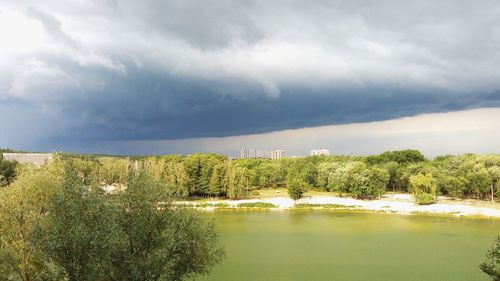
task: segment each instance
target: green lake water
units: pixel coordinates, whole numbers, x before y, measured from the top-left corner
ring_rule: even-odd
[[[426,216],[408,216],[400,215],[326,211],[282,211],[256,212],[234,211],[217,211],[206,215],[215,222],[226,250],[226,259],[212,271],[210,275],[196,279],[200,281],[338,281],[386,281],[390,280],[419,281],[472,281],[489,280],[477,266],[484,261],[486,251],[491,247],[494,237],[500,233],[500,220],[495,220]]]

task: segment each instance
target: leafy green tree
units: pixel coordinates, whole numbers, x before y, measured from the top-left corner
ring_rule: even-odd
[[[227,168],[227,164],[225,163],[220,163],[222,164],[218,164],[214,167],[209,186],[209,193],[214,196],[220,196],[226,193],[227,189],[224,185],[224,179],[226,175]]]
[[[402,191],[403,181],[402,177],[403,171],[402,172],[403,167],[396,162],[395,161],[391,161],[385,164],[385,168],[389,174],[389,178],[387,184],[387,188],[393,191]]]
[[[132,171],[129,159],[112,157],[99,157],[98,160],[100,165],[99,170],[99,182],[106,184],[126,184],[126,181],[129,175]]]
[[[322,162],[318,164],[317,173],[317,177],[316,182],[319,188],[326,191],[328,190],[329,176],[332,172],[333,173],[336,166],[335,163],[329,162]]]
[[[365,180],[364,187],[365,185],[366,189],[359,193],[354,197],[363,198],[367,197],[370,198],[379,197],[385,192],[387,184],[389,180],[389,174],[386,169],[379,167],[374,166],[369,168],[364,172]]]
[[[107,257],[113,248],[113,244],[120,236],[116,221],[116,206],[106,198],[102,190],[85,185],[76,168],[73,161],[65,161],[61,163],[56,163],[59,167],[60,180],[57,189],[48,200],[46,215],[47,223],[42,233],[47,237],[43,244],[45,253],[59,266],[63,269],[69,281],[90,280],[105,280],[109,264],[109,258]]]
[[[301,167],[300,175],[302,180],[308,184],[308,186],[312,187],[316,187],[317,185],[316,178],[317,180],[318,173],[316,164],[311,162],[308,162]]]
[[[189,195],[189,176],[187,172],[183,163],[179,162],[171,162],[166,165],[166,170],[164,178],[167,188],[170,192],[171,196],[178,198],[187,198]]]
[[[190,195],[199,196],[209,196],[209,191],[210,183],[214,167],[228,160],[229,159],[225,156],[214,154],[207,154],[198,153],[187,156],[183,161],[188,174],[189,182]]]
[[[182,208],[176,208],[170,204],[168,195],[163,187],[146,174],[140,174],[129,180],[128,188],[119,197],[121,209],[118,220],[121,233],[111,254],[111,266],[108,272],[111,280],[137,281],[142,280],[154,281],[158,280],[183,280],[192,276],[205,273],[222,259],[224,250],[219,246],[218,237],[213,225],[200,218],[195,211]]]
[[[250,189],[249,178],[247,172],[245,168],[237,167],[231,167],[226,175],[228,175],[233,178],[230,182],[232,184],[228,186],[227,193],[227,197],[231,199],[238,199],[243,197],[247,195]]]
[[[488,252],[487,256],[488,260],[480,265],[481,270],[488,275],[489,275],[492,281],[500,281],[500,236],[497,236],[493,244],[493,245],[492,249]]]
[[[294,179],[289,182],[287,189],[290,197],[290,198],[296,201],[302,198],[304,193],[306,192],[307,184],[303,180],[299,179]]]
[[[467,175],[467,179],[469,183],[469,188],[472,193],[479,199],[484,198],[486,194],[490,191],[491,179],[487,169],[481,164],[477,164]]]
[[[436,202],[436,183],[434,177],[430,174],[418,174],[410,177],[410,184],[414,194],[415,198],[417,204],[431,204]]]
[[[391,162],[396,162],[399,164],[406,165],[410,163],[414,163],[423,162],[426,160],[422,153],[417,150],[401,150],[399,151],[387,151],[380,155],[375,155],[367,157],[366,162],[372,165],[375,164],[381,164]]]
[[[455,177],[453,176],[446,176],[440,181],[444,184],[444,189],[448,195],[455,197],[461,197],[465,195],[467,191],[467,187],[469,184],[469,182],[466,177],[462,176]]]
[[[362,162],[358,161],[351,161],[344,163],[340,164],[329,177],[329,190],[338,192],[342,198],[342,193],[347,192],[352,192],[358,190],[364,186],[366,182],[366,178],[363,174],[367,168],[366,164]]]
[[[29,280],[33,281],[52,280],[66,280],[63,271],[42,248],[47,238],[43,233],[47,223],[46,211],[49,207],[48,200],[56,191],[61,180],[57,168],[52,165],[40,167],[30,166],[23,167],[20,171],[17,179],[8,187],[0,189],[0,276],[1,280]]]
[[[493,166],[488,168],[488,172],[491,178],[490,185],[491,199],[492,203],[494,202],[495,192],[496,189],[496,193],[500,193],[500,165],[498,166]]]

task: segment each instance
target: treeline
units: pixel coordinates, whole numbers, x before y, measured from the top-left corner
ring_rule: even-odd
[[[277,160],[257,159],[243,159],[231,160],[225,156],[216,154],[203,154],[199,153],[186,156],[172,155],[131,159],[120,157],[103,157],[84,155],[61,155],[74,159],[85,181],[100,185],[125,185],[129,174],[133,171],[147,171],[156,180],[162,182],[172,195],[179,198],[196,197],[222,197],[234,199],[245,197],[250,191],[260,188],[272,188],[287,187],[293,182],[314,190],[337,192],[342,196],[348,194],[357,198],[375,198],[387,191],[414,193],[420,203],[432,203],[439,194],[456,197],[471,197],[479,199],[490,199],[500,195],[500,154],[482,155],[469,154],[458,156],[441,156],[431,161],[426,159],[418,150],[401,150],[365,157],[337,156],[321,156],[298,158],[286,158]]]

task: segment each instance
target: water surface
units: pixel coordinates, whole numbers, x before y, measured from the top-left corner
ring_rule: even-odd
[[[212,271],[211,275],[197,279],[203,281],[319,281],[325,280],[348,281],[385,281],[389,280],[422,281],[464,281],[489,280],[477,267],[484,259],[486,250],[490,247],[495,236],[500,233],[500,220],[492,220],[426,216],[413,216],[325,211],[277,211],[265,212],[217,211],[205,215],[216,222],[227,252],[227,259]]]

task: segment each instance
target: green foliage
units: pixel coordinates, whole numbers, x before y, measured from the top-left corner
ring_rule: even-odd
[[[227,203],[201,203],[194,206],[202,208],[210,207],[221,208],[227,208],[231,206]]]
[[[348,162],[337,166],[333,168],[329,175],[328,184],[329,190],[339,192],[341,195],[345,192],[350,192],[354,198],[372,198],[380,196],[385,190],[389,177],[388,171],[378,166],[368,167],[363,162],[358,161],[354,162]]]
[[[39,167],[27,166],[20,170],[17,180],[7,187],[0,190],[0,276],[5,280],[64,280],[62,270],[43,249],[46,240],[44,229],[48,222],[46,211],[49,206],[49,200],[57,190],[61,179],[56,167],[50,166]]]
[[[387,189],[389,189],[393,191],[393,192],[397,191],[401,192],[403,189],[404,185],[403,178],[402,178],[404,170],[404,166],[399,164],[395,161],[391,161],[384,164],[385,168],[389,174],[389,178],[387,184]]]
[[[82,175],[82,164],[74,159],[61,158],[48,165],[40,167],[28,166],[22,168],[17,179],[9,186],[0,191],[0,280],[29,280],[33,281],[52,280],[100,280],[104,281],[121,280],[183,280],[205,273],[223,258],[223,251],[218,242],[218,237],[213,224],[199,217],[195,211],[176,207],[170,203],[170,193],[163,182],[156,180],[146,172],[132,173],[126,181],[128,186],[124,191],[115,195],[107,195],[100,188],[86,184],[87,180]]]
[[[17,164],[16,162],[3,160],[3,159],[0,155],[0,187],[2,187],[10,184],[14,179],[16,175],[16,170]]]
[[[121,207],[118,216],[118,224],[121,234],[112,253],[109,274],[113,276],[113,280],[182,280],[193,275],[207,273],[208,269],[221,260],[223,252],[218,243],[218,239],[213,225],[200,218],[195,211],[182,208],[172,208],[169,202],[169,197],[163,186],[144,173],[140,173],[130,179],[127,190],[119,196],[118,201]]]
[[[416,202],[420,205],[428,205],[433,204],[437,202],[436,199],[435,195],[434,195],[427,193],[417,193],[416,195],[415,193],[415,198]]]
[[[375,164],[381,164],[391,162],[395,162],[399,164],[405,165],[411,163],[422,162],[426,160],[424,156],[417,150],[402,150],[400,151],[389,151],[385,152],[380,155],[376,155],[367,157],[366,162],[372,165]]]
[[[271,203],[265,202],[244,202],[246,203],[241,203],[237,205],[237,207],[250,208],[274,208],[277,206]]]
[[[409,178],[419,174],[432,174],[436,185],[435,195],[446,195],[456,197],[472,197],[480,199],[492,199],[500,195],[500,154],[482,155],[443,156],[428,162],[419,151],[411,150],[384,152],[379,155],[364,157],[330,156],[295,158],[288,158],[276,160],[258,159],[244,159],[230,160],[225,156],[214,154],[205,154],[199,153],[186,156],[174,155],[151,157],[132,158],[84,155],[58,154],[54,157],[62,161],[71,161],[84,185],[93,187],[112,186],[118,189],[124,189],[130,176],[139,172],[146,172],[159,182],[171,197],[184,199],[191,197],[214,197],[236,199],[246,198],[255,188],[270,188],[287,187],[289,182],[298,181],[304,183],[304,188],[308,189],[338,192],[341,196],[348,194],[356,198],[369,199],[378,197],[387,190],[395,192],[413,192]],[[12,162],[0,161],[0,186],[9,184],[15,177],[16,168]]]
[[[410,184],[413,191],[415,197],[416,203],[422,205],[427,204],[431,204],[436,202],[436,184],[435,180],[431,174],[419,174],[410,177]]]
[[[116,211],[112,202],[108,201],[100,189],[90,189],[80,175],[73,161],[67,161],[62,163],[58,163],[60,179],[57,188],[47,202],[46,218],[47,222],[42,231],[46,239],[42,246],[45,253],[59,266],[64,270],[68,280],[72,281],[81,280],[99,280],[107,268],[102,263],[106,262],[106,257],[113,249],[114,243],[120,236],[116,223]]]
[[[500,236],[497,236],[493,244],[492,249],[488,252],[487,257],[487,261],[486,261],[480,265],[480,269],[490,277],[492,281],[500,281]]]
[[[292,180],[291,180],[287,187],[288,193],[291,199],[295,200],[294,201],[298,200],[302,198],[307,189],[307,184],[303,181],[299,179],[294,179]]]

